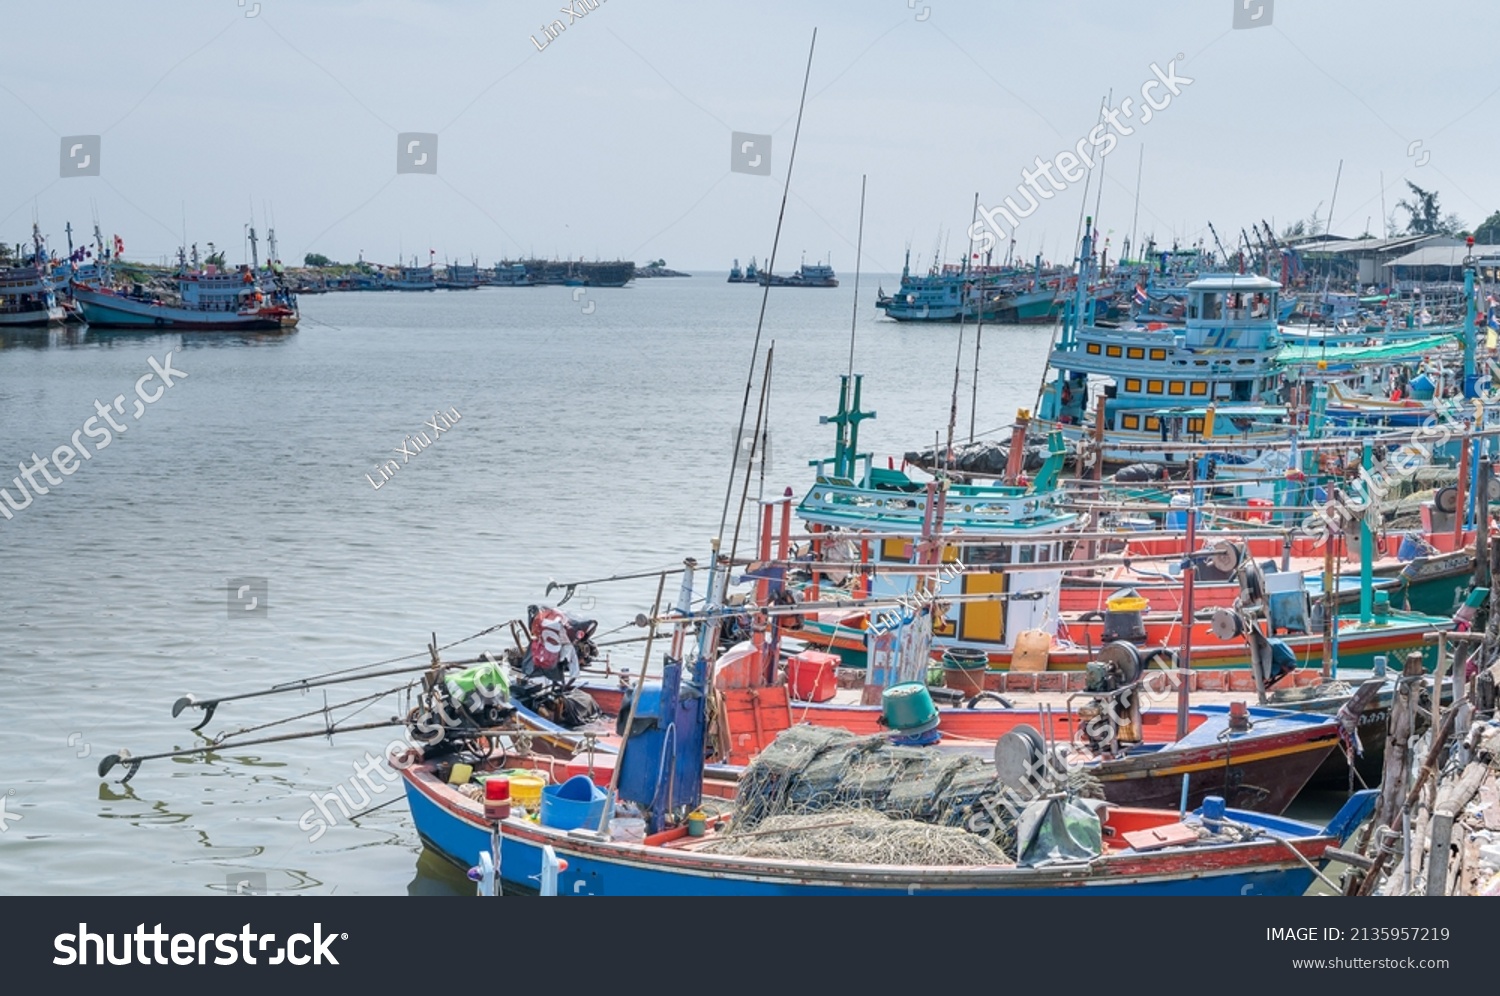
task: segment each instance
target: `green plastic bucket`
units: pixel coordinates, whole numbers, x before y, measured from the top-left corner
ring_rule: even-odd
[[[935,728],[939,721],[937,710],[927,686],[922,682],[903,682],[886,688],[882,694],[882,706],[885,724],[890,731],[908,734],[916,734]]]

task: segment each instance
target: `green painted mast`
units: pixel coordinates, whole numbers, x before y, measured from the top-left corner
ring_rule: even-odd
[[[850,376],[840,375],[841,386],[839,408],[836,414],[831,416],[820,416],[820,424],[835,424],[837,431],[832,476],[845,479],[853,483],[858,459],[858,430],[860,421],[876,416],[875,411],[863,411],[859,408],[863,374],[854,375],[851,394]]]

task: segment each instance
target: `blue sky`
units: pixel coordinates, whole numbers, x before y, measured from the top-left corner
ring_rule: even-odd
[[[42,4],[13,5],[6,10],[6,58],[0,66],[0,239],[25,238],[34,215],[59,246],[64,223],[121,234],[129,257],[162,257],[183,241],[215,242],[240,259],[245,222],[273,214],[284,260],[315,250],[338,259],[479,255],[482,262],[525,254],[665,260],[683,268],[717,269],[770,250],[810,38],[818,37],[780,256],[788,263],[830,255],[840,272],[853,269],[861,175],[868,175],[864,269],[897,270],[909,244],[915,260],[962,258],[975,192],[987,205],[1015,192],[1025,170],[1086,138],[1111,90],[1116,107],[1172,61],[1189,84],[1105,157],[1099,226],[1117,252],[1132,225],[1138,160],[1143,163],[1137,231],[1163,242],[1207,239],[1210,220],[1227,244],[1253,221],[1327,215],[1341,159],[1334,231],[1378,233],[1410,180],[1440,192],[1442,206],[1473,226],[1500,206],[1493,180],[1498,84],[1487,81],[1481,49],[1443,61],[1435,53],[1500,34],[1500,11],[1440,0],[1416,6],[1383,0],[1248,0],[1270,24],[1234,30],[1235,0],[1021,4],[952,0],[727,3],[608,0],[564,14],[562,0],[263,0],[147,0],[134,4],[73,2],[65,19]],[[1084,199],[1082,180],[1050,198],[1015,231],[1019,254],[1070,257]],[[771,176],[730,171],[731,131],[772,134]],[[437,133],[437,174],[396,174],[397,133]],[[59,177],[62,136],[101,135],[100,176]],[[1087,211],[1093,213],[1100,184],[1097,169],[1088,179]],[[539,51],[550,21],[567,25]]]

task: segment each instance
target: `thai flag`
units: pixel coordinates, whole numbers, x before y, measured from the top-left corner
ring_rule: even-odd
[[[1141,284],[1137,284],[1134,291],[1134,302],[1139,307],[1145,307],[1149,299],[1145,287]]]

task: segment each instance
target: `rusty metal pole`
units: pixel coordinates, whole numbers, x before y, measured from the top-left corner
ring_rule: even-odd
[[[1190,454],[1188,476],[1189,496],[1185,543],[1185,553],[1183,573],[1183,606],[1182,621],[1183,631],[1178,665],[1179,669],[1177,739],[1181,740],[1188,735],[1188,718],[1190,691],[1191,650],[1193,631],[1194,605],[1194,566],[1191,558],[1195,551],[1197,502],[1196,497],[1196,463]]]

